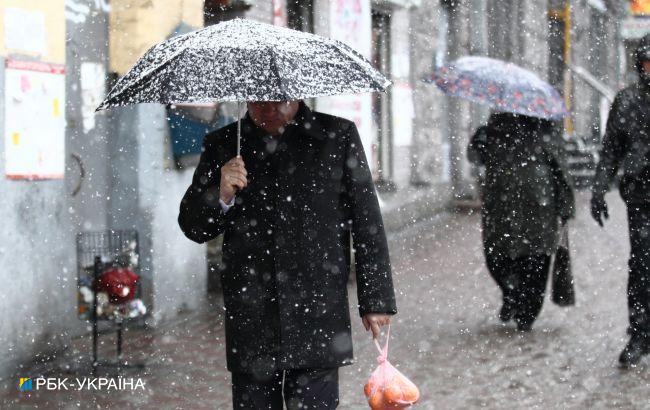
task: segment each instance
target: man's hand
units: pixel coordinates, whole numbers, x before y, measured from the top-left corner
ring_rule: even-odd
[[[362,321],[366,331],[371,330],[374,338],[378,338],[380,334],[380,327],[384,326],[389,324],[391,316],[386,314],[373,313],[369,313],[362,317]]]
[[[604,220],[609,218],[607,205],[603,194],[593,194],[591,201],[591,211],[592,217],[596,220],[598,224],[602,227],[604,226]]]
[[[244,189],[248,185],[247,174],[241,155],[233,158],[221,167],[220,198],[223,202],[227,204],[231,202],[237,191]]]

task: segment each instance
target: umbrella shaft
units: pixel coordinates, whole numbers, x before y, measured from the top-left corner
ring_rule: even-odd
[[[236,153],[237,151],[237,156],[240,156],[241,146],[241,103],[239,100],[237,103],[237,123],[238,121],[237,128],[237,148]]]

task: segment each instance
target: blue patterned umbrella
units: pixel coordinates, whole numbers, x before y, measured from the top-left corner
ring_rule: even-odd
[[[425,81],[435,83],[444,93],[475,102],[491,106],[500,111],[509,112],[547,119],[557,119],[567,116],[568,112],[561,96],[555,88],[532,72],[511,63],[486,57],[471,56],[460,58],[449,65],[442,67],[426,78]]]

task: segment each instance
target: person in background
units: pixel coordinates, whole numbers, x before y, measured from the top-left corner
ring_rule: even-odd
[[[550,265],[551,256],[557,250],[560,226],[574,216],[574,197],[565,166],[561,138],[554,134],[551,122],[527,116],[507,113],[494,113],[490,117],[486,126],[480,127],[470,141],[468,148],[468,157],[472,162],[486,166],[482,189],[482,216],[484,249],[488,270],[502,292],[503,303],[498,317],[504,322],[514,319],[519,331],[530,331],[542,307]]]
[[[618,170],[622,168],[622,176],[619,186],[620,193],[627,206],[631,251],[629,260],[628,301],[630,339],[618,358],[622,368],[636,365],[642,357],[650,352],[650,33],[641,39],[636,55],[636,66],[639,76],[638,82],[626,88],[618,93],[612,105],[609,115],[592,192],[591,207],[592,215],[601,227],[609,215],[605,197]]]

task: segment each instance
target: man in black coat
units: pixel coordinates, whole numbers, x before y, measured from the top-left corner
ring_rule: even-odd
[[[381,214],[363,148],[354,123],[344,119],[312,111],[302,102],[256,102],[248,104],[248,113],[242,121],[241,156],[236,156],[237,123],[232,124],[206,136],[200,162],[180,206],[179,225],[187,237],[201,244],[224,232],[223,257],[225,267],[221,278],[225,306],[227,362],[233,380],[233,403],[235,408],[282,408],[282,389],[287,408],[335,408],[338,402],[338,367],[351,363],[353,358],[347,289],[350,261],[350,233],[353,241],[359,311],[364,325],[375,337],[396,311],[388,251]]]
[[[637,68],[639,75],[639,81],[618,93],[610,110],[599,163],[597,168],[591,204],[592,214],[598,223],[603,227],[603,218],[608,218],[608,211],[604,197],[614,176],[620,167],[623,172],[619,187],[621,195],[627,206],[631,248],[629,263],[628,298],[630,340],[618,359],[623,367],[636,365],[644,355],[650,352],[650,150],[650,33],[642,39],[637,51]]]

